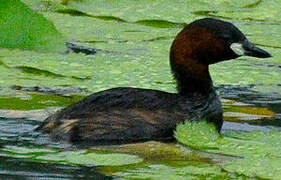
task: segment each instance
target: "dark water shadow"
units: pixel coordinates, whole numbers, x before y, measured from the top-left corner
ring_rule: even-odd
[[[164,20],[140,20],[135,22],[135,23],[138,24],[154,27],[159,28],[182,28],[186,26],[188,24],[184,23],[180,23],[172,22]]]
[[[71,16],[81,16],[94,18],[106,21],[110,21],[123,22],[128,22],[118,17],[112,16],[95,16],[78,10],[67,8],[65,9],[61,9],[54,11],[61,14],[67,14]]]

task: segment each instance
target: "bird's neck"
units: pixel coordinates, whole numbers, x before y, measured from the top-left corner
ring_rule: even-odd
[[[210,93],[214,91],[214,89],[213,84],[211,78],[209,81],[205,81],[200,79],[198,79],[191,77],[187,77],[183,78],[176,78],[177,84],[178,93],[182,95],[193,93],[195,93],[208,96]]]
[[[210,96],[208,95],[215,91],[214,89],[212,80],[209,72],[209,68],[208,65],[204,65],[192,60],[189,60],[190,63],[186,63],[183,65],[174,64],[171,60],[171,69],[172,71],[177,84],[178,93],[182,95],[187,95],[191,93],[194,93],[199,94],[205,96]]]

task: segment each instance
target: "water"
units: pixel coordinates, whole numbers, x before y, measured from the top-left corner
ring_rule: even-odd
[[[281,57],[281,41],[280,0],[256,1],[225,1],[219,0],[210,2],[205,0],[196,1],[176,1],[172,0],[132,2],[131,0],[122,0],[117,2],[105,1],[56,1],[21,1],[53,23],[58,31],[65,39],[103,50],[94,56],[87,56],[80,54],[64,54],[51,52],[40,52],[35,48],[31,51],[0,48],[0,179],[112,179],[116,178],[133,179],[272,179],[281,179],[279,155],[281,122],[281,71],[280,67]],[[87,148],[72,146],[66,142],[52,142],[49,137],[34,130],[46,117],[61,108],[82,99],[85,95],[112,87],[123,86],[140,87],[175,92],[175,84],[171,75],[168,61],[170,45],[174,37],[186,23],[205,17],[216,17],[232,22],[244,32],[249,39],[272,54],[273,58],[262,60],[246,57],[242,57],[235,60],[217,64],[210,67],[211,74],[223,103],[225,123],[222,130],[224,139],[233,141],[219,146],[232,153],[222,151],[214,152],[204,149],[192,149],[176,143],[149,142],[117,146],[107,146]],[[245,149],[254,150],[260,161],[256,159]],[[233,147],[238,149],[236,155],[231,152]],[[230,130],[240,134],[231,134]],[[257,164],[267,164],[262,167]],[[249,161],[240,161],[242,158]],[[267,134],[274,131],[278,133]]]

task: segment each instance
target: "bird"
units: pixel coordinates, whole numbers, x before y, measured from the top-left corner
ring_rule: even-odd
[[[220,99],[215,90],[209,71],[209,66],[216,63],[237,58],[241,56],[250,56],[260,58],[267,58],[272,56],[269,53],[250,42],[240,30],[231,23],[219,19],[211,18],[204,18],[193,21],[181,30],[176,36],[170,48],[170,67],[177,86],[177,93],[171,93],[158,90],[127,87],[118,87],[94,93],[79,101],[47,117],[36,129],[44,133],[50,134],[50,137],[56,141],[66,141],[76,145],[89,145],[87,146],[121,144],[143,142],[152,140],[157,141],[172,141],[175,139],[173,135],[177,125],[186,121],[198,121],[205,120],[215,126],[219,133],[223,123],[223,111]]]

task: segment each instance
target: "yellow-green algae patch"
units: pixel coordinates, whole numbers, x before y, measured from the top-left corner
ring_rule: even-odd
[[[255,177],[269,179],[281,179],[281,140],[281,131],[273,130],[269,132],[264,132],[256,131],[245,133],[241,133],[229,132],[221,136],[214,130],[214,126],[208,124],[204,121],[201,122],[196,122],[180,124],[177,128],[175,136],[179,142],[187,146],[193,147],[209,152],[239,157],[235,160],[223,162],[220,165],[223,169],[229,172],[241,174],[250,177]]]
[[[119,145],[107,146],[103,146],[91,147],[92,150],[106,151],[118,153],[126,153],[136,155],[141,157],[147,162],[152,162],[183,161],[203,161],[207,160],[203,158],[196,154],[191,151],[184,149],[179,146],[174,144],[175,143],[165,143],[154,141],[148,141],[148,142],[129,144]]]
[[[253,105],[249,104],[245,104],[241,102],[231,101],[233,100],[223,100],[223,102],[224,116],[226,120],[231,121],[251,120],[255,120],[265,118],[270,118],[274,117],[275,113],[269,109],[265,107],[257,107]]]

